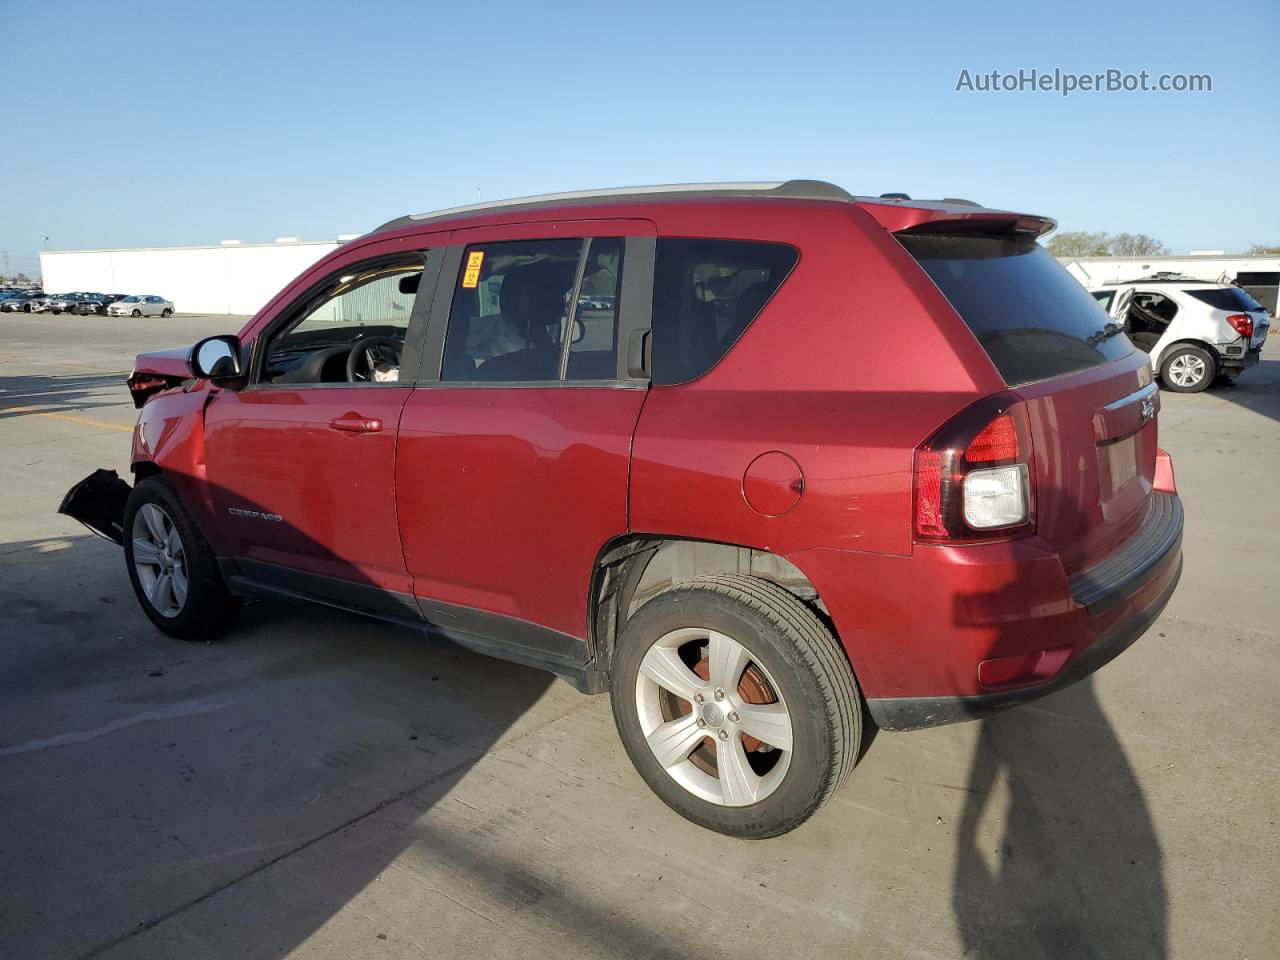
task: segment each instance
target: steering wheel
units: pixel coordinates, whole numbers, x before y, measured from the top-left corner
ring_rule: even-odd
[[[373,380],[373,370],[380,361],[399,367],[402,342],[392,337],[372,336],[358,339],[349,350],[346,361],[346,380],[353,383],[366,382]]]

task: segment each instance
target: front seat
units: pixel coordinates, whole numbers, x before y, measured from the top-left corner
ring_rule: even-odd
[[[554,342],[549,329],[560,324],[565,312],[565,294],[572,280],[573,265],[548,262],[523,264],[509,271],[504,278],[499,291],[499,304],[503,318],[526,344],[522,349],[492,357],[481,363],[476,376],[483,380],[513,381],[557,379],[561,344]]]

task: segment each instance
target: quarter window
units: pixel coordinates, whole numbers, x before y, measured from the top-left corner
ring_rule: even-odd
[[[616,355],[617,320],[624,242],[621,238],[575,238],[475,244],[465,248],[450,311],[441,377],[445,381],[541,382],[546,381],[612,379],[617,376]]]
[[[661,238],[657,242],[652,327],[653,344],[652,381],[658,384],[681,383],[698,377],[715,365],[757,316],[797,262],[796,249],[780,244],[713,239]]]

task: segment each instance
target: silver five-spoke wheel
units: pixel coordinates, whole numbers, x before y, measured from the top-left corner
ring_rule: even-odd
[[[135,570],[143,593],[155,612],[164,618],[175,618],[182,612],[187,600],[189,581],[186,551],[179,531],[171,516],[157,503],[145,503],[137,511],[132,526],[132,551]]]
[[[761,801],[774,792],[785,777],[792,755],[793,729],[791,717],[774,681],[744,646],[724,633],[701,628],[687,628],[672,631],[659,638],[642,658],[636,681],[635,703],[642,732],[659,765],[680,785],[702,800],[726,806],[744,806]]]
[[[1190,387],[1199,384],[1205,377],[1207,373],[1207,367],[1203,359],[1192,354],[1183,354],[1172,360],[1168,367],[1168,375],[1175,385],[1182,387]]]

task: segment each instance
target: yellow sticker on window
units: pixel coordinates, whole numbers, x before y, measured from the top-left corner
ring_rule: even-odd
[[[480,277],[481,269],[485,255],[483,251],[472,251],[468,255],[462,279],[461,287],[472,290],[478,286]]]

